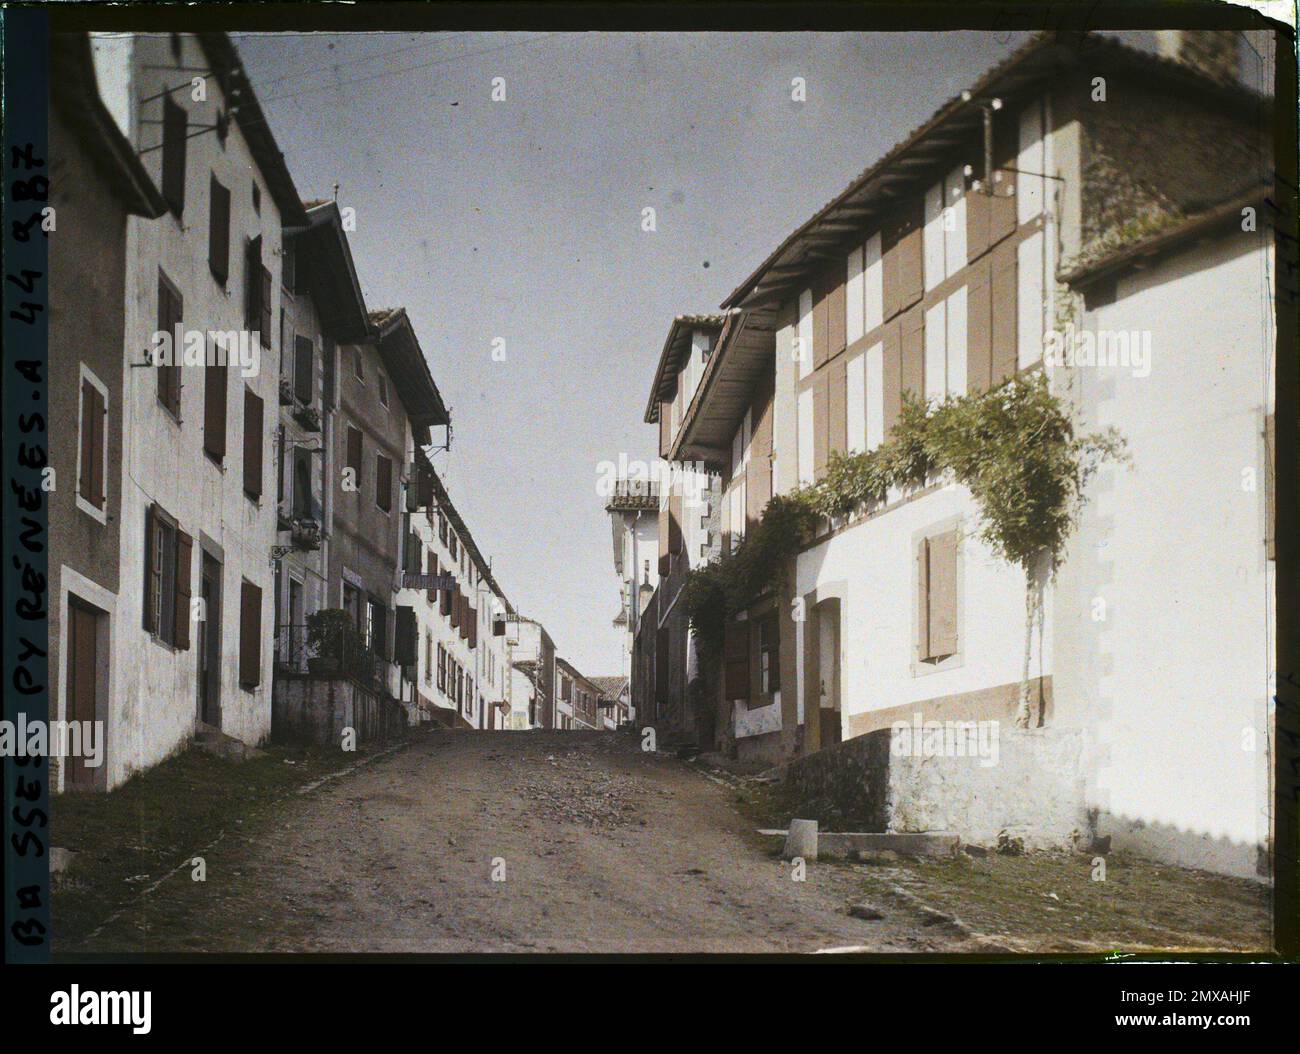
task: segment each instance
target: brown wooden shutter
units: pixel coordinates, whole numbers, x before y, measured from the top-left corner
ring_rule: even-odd
[[[917,400],[924,400],[924,311],[920,304],[903,316],[901,327],[901,387],[904,392],[910,391]]]
[[[425,549],[425,573],[428,575],[438,575],[438,561],[432,549]],[[426,588],[426,598],[429,603],[435,603],[437,590],[431,586]]]
[[[831,282],[827,300],[828,323],[828,343],[827,358],[833,357],[845,349],[847,341],[846,288],[842,264],[837,275]]]
[[[1017,229],[1016,174],[1007,168],[998,166],[1015,165],[1019,146],[1019,128],[1017,120],[1007,118],[1000,122],[995,117],[995,167],[989,202],[989,244],[994,245]]]
[[[172,365],[157,366],[158,398],[173,415],[179,417],[180,411],[180,364],[184,344],[178,345],[175,340],[178,325],[183,322],[183,301],[170,285],[160,270],[158,286],[158,328],[172,337]]]
[[[665,458],[671,449],[672,439],[671,423],[672,415],[672,401],[661,401],[659,405],[660,447],[660,455]]]
[[[453,590],[444,588],[440,592],[440,609],[442,616],[452,618],[454,622]]]
[[[245,325],[248,330],[257,329],[261,323],[262,315],[262,287],[261,236],[248,240],[245,247],[244,292],[245,290]],[[262,334],[261,343],[263,347],[268,346],[270,334]]]
[[[829,451],[843,453],[847,447],[847,363],[843,357],[831,364],[828,370],[829,395],[828,402],[828,441]]]
[[[1275,414],[1267,414],[1265,421],[1265,539],[1266,560],[1275,560],[1276,507],[1275,454],[1276,443],[1275,432]]]
[[[432,507],[434,500],[433,469],[427,465],[420,465],[417,471],[417,498],[419,507],[426,509]]]
[[[185,108],[174,102],[170,95],[163,96],[162,136],[162,171],[161,186],[162,194],[173,214],[179,217],[183,213],[186,182],[187,116]]]
[[[988,390],[991,384],[992,370],[991,315],[991,268],[988,260],[983,260],[972,269],[967,297],[967,391],[971,394],[978,394]]]
[[[733,619],[727,622],[724,635],[724,676],[726,692],[726,698],[728,702],[738,699],[748,701],[750,694],[750,624],[748,620],[738,621]]]
[[[394,662],[401,666],[411,666],[417,663],[417,648],[418,640],[415,613],[412,607],[400,604],[396,609],[394,644]]]
[[[1016,374],[1018,365],[1017,332],[1017,254],[1015,245],[1009,243],[998,246],[993,252],[991,266],[991,383],[995,386]]]
[[[450,620],[452,628],[458,628],[461,620],[461,595],[458,582],[453,589],[451,596],[451,601]]]
[[[929,540],[922,539],[917,547],[916,554],[916,579],[917,583],[916,624],[917,653],[919,661],[931,658],[929,641],[930,607]]]
[[[265,266],[261,266],[260,273],[261,290],[259,303],[260,307],[260,329],[263,347],[268,349],[272,348],[272,281],[271,272]],[[282,348],[282,353],[287,353],[287,349]]]
[[[929,657],[939,658],[954,654],[957,649],[957,533],[953,531],[928,539],[929,560]]]
[[[812,317],[813,365],[814,369],[818,368],[826,362],[830,354],[829,296],[830,282],[823,276],[814,286],[814,301]]]
[[[103,397],[99,391],[87,378],[82,381],[81,468],[78,484],[78,491],[81,496],[97,508],[103,509],[105,500],[104,487],[105,408]]]
[[[228,278],[229,266],[230,232],[230,191],[211,175],[210,185],[209,267],[214,277],[224,286]]]
[[[261,683],[261,616],[262,592],[260,587],[241,579],[239,655],[239,683],[246,688],[255,688]]]
[[[895,321],[887,326],[884,332],[882,354],[882,382],[883,422],[884,434],[886,439],[897,422],[901,407],[901,322]]]
[[[921,298],[924,290],[923,265],[922,206],[919,201],[905,207],[904,213],[897,222],[894,231],[894,252],[897,262],[896,278],[898,291],[897,296],[897,308],[903,311]]]
[[[471,609],[470,608],[468,595],[464,594],[458,594],[458,598],[460,607],[459,620],[459,632],[462,640],[468,640],[470,629],[469,629]]]
[[[244,403],[243,462],[243,484],[246,495],[256,500],[260,498],[263,492],[263,435],[264,413],[263,400],[246,386]]]
[[[882,319],[887,322],[900,310],[901,298],[899,270],[899,257],[896,249],[897,221],[890,221],[881,229],[881,275],[882,297]]]
[[[829,452],[829,371],[823,370],[814,375],[813,394],[813,419],[814,449],[813,466],[815,479],[820,478],[824,472]]]
[[[751,417],[752,425],[750,459],[746,469],[746,525],[754,525],[760,520],[771,496],[771,455],[773,443],[773,409],[774,375],[766,372],[760,381],[751,404]]]
[[[470,649],[476,649],[478,640],[477,635],[478,617],[477,608],[472,605],[467,605],[468,643]]]
[[[226,452],[228,365],[207,365],[204,370],[204,450],[218,462],[224,460]]]
[[[360,486],[363,457],[362,444],[362,434],[360,430],[349,425],[347,431],[347,449],[346,454],[347,466],[354,471],[354,485]]]
[[[146,509],[145,524],[144,568],[143,628],[150,633],[157,633],[158,600],[161,584],[161,569],[159,565],[160,552],[156,537],[157,529],[157,505],[151,505]]]
[[[176,536],[175,597],[173,617],[174,635],[173,642],[178,649],[185,650],[190,646],[191,569],[193,541],[192,537],[177,528]]]

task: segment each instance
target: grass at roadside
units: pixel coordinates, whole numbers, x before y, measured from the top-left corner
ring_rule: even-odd
[[[988,855],[976,858],[901,858],[874,865],[859,865],[867,897],[879,895],[888,884],[901,886],[935,909],[956,916],[979,935],[1014,952],[1063,953],[1099,953],[1133,951],[1262,951],[1270,947],[1270,895],[1265,884],[1157,863],[1121,853],[1107,855],[1103,880],[1091,855],[1033,851],[1019,856]]]
[[[66,870],[58,877],[51,897],[55,952],[77,947],[113,913],[138,901],[146,888],[231,830],[246,835],[271,817],[275,802],[298,788],[356,762],[358,754],[307,747],[272,746],[262,756],[239,763],[217,757],[193,747],[136,776],[110,794],[66,793],[52,799],[50,824],[52,844],[75,854]]]
[[[1261,951],[1271,947],[1270,889],[1262,883],[1162,864],[1116,852],[1106,855],[1104,880],[1094,880],[1094,856],[1062,852],[1033,852],[1011,857],[990,852],[985,856],[948,858],[906,857],[886,854],[858,864],[823,863],[815,866],[844,866],[861,874],[864,900],[889,896],[891,885],[904,888],[928,906],[957,917],[989,943],[1015,952],[1058,953],[1105,953],[1113,951]],[[800,807],[784,783],[749,784],[734,797],[739,810],[755,828],[785,828]],[[755,844],[768,854],[779,848],[779,843],[754,837]]]

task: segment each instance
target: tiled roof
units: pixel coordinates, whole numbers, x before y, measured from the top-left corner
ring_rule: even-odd
[[[589,678],[590,682],[598,688],[602,696],[608,698],[616,698],[627,683],[627,677],[619,676],[599,676]]]
[[[933,115],[858,175],[847,187],[786,238],[770,256],[721,303],[724,309],[745,306],[769,271],[778,266],[791,273],[803,264],[813,269],[806,256],[819,226],[832,225],[838,212],[858,212],[858,221],[881,180],[891,170],[923,160],[914,156],[943,127],[973,117],[982,96],[1024,87],[1053,76],[1086,56],[1093,61],[1106,59],[1123,64],[1150,77],[1159,77],[1171,86],[1215,93],[1219,98],[1258,99],[1258,95],[1243,85],[1226,85],[1182,61],[1146,52],[1102,35],[1088,34],[1080,44],[1078,34],[1046,32],[1037,35],[979,77],[969,89],[947,100]]]

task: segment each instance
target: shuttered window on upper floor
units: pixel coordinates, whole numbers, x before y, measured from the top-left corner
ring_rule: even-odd
[[[95,508],[102,511],[105,507],[106,495],[105,481],[107,408],[105,396],[91,377],[82,374],[80,400],[78,490],[80,497]]]
[[[214,277],[223,288],[228,280],[229,266],[231,216],[231,200],[230,191],[216,179],[214,174],[210,179],[209,246],[209,269]]]
[[[160,268],[158,275],[158,332],[166,334],[171,353],[169,362],[157,366],[157,393],[159,402],[179,421],[181,402],[181,365],[183,350],[183,299],[177,289]]]
[[[262,606],[262,589],[245,579],[241,579],[239,615],[239,682],[241,687],[247,690],[253,690],[261,684]]]
[[[259,500],[263,492],[264,410],[264,401],[246,385],[244,395],[243,446],[243,488],[246,495],[254,501]]]
[[[186,182],[187,128],[187,113],[184,107],[174,101],[170,94],[165,94],[162,101],[162,127],[161,190],[171,212],[179,219],[184,211]]]
[[[193,546],[192,537],[181,529],[174,518],[155,503],[147,507],[145,519],[145,568],[144,595],[142,608],[144,629],[161,642],[182,650],[190,648],[190,634],[191,566]]]

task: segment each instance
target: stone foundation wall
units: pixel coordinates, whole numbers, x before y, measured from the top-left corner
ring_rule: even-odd
[[[371,692],[349,679],[280,675],[275,682],[272,712],[272,738],[278,742],[305,740],[322,745],[336,746],[341,742],[344,728],[355,730],[357,742],[384,740],[402,735],[408,726],[407,715],[402,704]]]
[[[790,762],[783,773],[803,818],[817,819],[825,829],[889,832],[947,831],[958,834],[967,844],[994,845],[1002,832],[1022,840],[1026,848],[1073,847],[1077,842],[1090,843],[1093,833],[1085,810],[1081,769],[1082,732],[1068,729],[1015,730],[999,727],[997,758],[938,756],[893,756],[890,729],[881,729]]]

